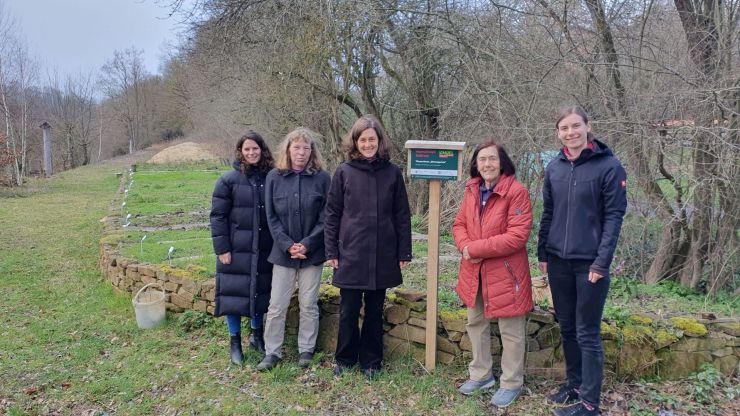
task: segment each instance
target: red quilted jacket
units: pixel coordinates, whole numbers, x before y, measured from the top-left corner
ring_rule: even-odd
[[[475,263],[462,259],[456,292],[467,307],[474,307],[479,283],[482,282],[482,294],[484,302],[484,313],[487,318],[510,317],[524,315],[533,308],[531,289],[531,277],[526,249],[526,245],[532,224],[532,211],[528,190],[511,176],[502,176],[496,185],[492,194],[485,205],[483,215],[480,215],[480,186],[481,178],[470,179],[466,184],[463,201],[453,224],[453,234],[456,245],[461,252],[467,246],[471,258],[482,258],[483,262]]]

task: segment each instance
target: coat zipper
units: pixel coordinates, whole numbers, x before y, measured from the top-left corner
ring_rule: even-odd
[[[572,188],[571,183],[575,186],[575,182],[573,182],[573,177],[575,165],[573,161],[571,161],[571,168],[569,176],[568,185],[567,205],[566,216],[566,226],[564,242],[562,255],[561,258],[566,258],[568,239],[569,224],[571,205],[571,192]]]
[[[514,283],[515,287],[515,292],[519,292],[520,287],[512,268],[511,267],[507,259],[506,261],[505,259],[504,264],[512,279]]]

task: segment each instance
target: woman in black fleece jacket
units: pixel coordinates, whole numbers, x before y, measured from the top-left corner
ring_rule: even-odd
[[[556,123],[558,137],[563,145],[560,153],[546,168],[543,190],[543,213],[540,225],[538,248],[539,268],[544,273],[548,273],[556,313],[560,326],[566,365],[567,383],[548,399],[553,402],[572,405],[553,411],[558,416],[599,415],[599,403],[603,374],[604,355],[600,337],[601,318],[609,286],[609,268],[614,254],[627,204],[626,195],[626,172],[607,146],[593,137],[586,112],[579,106],[563,108]]]

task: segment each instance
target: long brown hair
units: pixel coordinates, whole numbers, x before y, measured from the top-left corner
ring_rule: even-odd
[[[276,167],[282,174],[292,169],[292,162],[290,159],[289,148],[292,143],[299,141],[306,141],[310,146],[311,150],[311,154],[306,166],[306,170],[313,173],[323,170],[324,165],[321,154],[318,147],[317,141],[320,135],[305,127],[299,127],[287,134],[283,141],[279,146],[279,151]]]
[[[351,160],[363,157],[357,147],[357,141],[362,133],[364,131],[371,128],[374,129],[378,138],[378,146],[377,157],[386,160],[390,159],[389,145],[390,141],[386,132],[379,120],[374,115],[362,115],[353,125],[347,135],[343,138],[343,143],[346,159]]]
[[[259,133],[250,129],[245,132],[238,140],[236,146],[236,159],[239,163],[241,172],[245,173],[248,167],[248,165],[241,151],[243,145],[246,140],[252,140],[258,145],[261,151],[261,155],[256,167],[262,173],[266,173],[274,167],[274,160],[271,152],[265,141]]]

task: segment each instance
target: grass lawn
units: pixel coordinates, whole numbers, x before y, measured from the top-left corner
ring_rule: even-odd
[[[250,351],[245,368],[231,367],[227,354],[227,332],[223,319],[206,319],[202,327],[187,331],[176,316],[168,316],[168,324],[153,330],[140,330],[136,327],[130,295],[117,292],[102,278],[97,264],[102,225],[98,221],[107,214],[120,181],[113,173],[123,170],[130,159],[121,159],[111,163],[64,172],[49,180],[33,181],[23,190],[0,194],[0,389],[0,414],[18,415],[55,414],[85,415],[196,414],[452,414],[470,415],[491,413],[487,394],[464,398],[456,392],[456,386],[468,376],[463,358],[428,375],[421,364],[409,358],[388,363],[378,379],[370,381],[355,372],[336,378],[332,377],[332,356],[319,354],[310,370],[299,369],[295,363],[295,338],[288,337],[286,362],[270,373],[257,373],[253,368],[261,357]],[[698,404],[689,396],[694,382],[624,384],[609,378],[605,387],[604,408],[615,414],[655,414],[655,409],[667,406],[677,409],[674,414],[704,414],[738,407],[718,392],[708,404]],[[509,414],[536,415],[550,412],[543,395],[555,386],[555,381],[529,377],[524,396],[509,410]],[[216,175],[194,180],[204,194],[209,193]],[[152,235],[152,247],[167,246],[167,234]],[[143,172],[135,174],[135,186],[146,183]],[[132,231],[126,238],[136,240],[139,235]],[[188,238],[201,240],[203,235],[195,233]],[[187,207],[197,211],[198,204]]]

